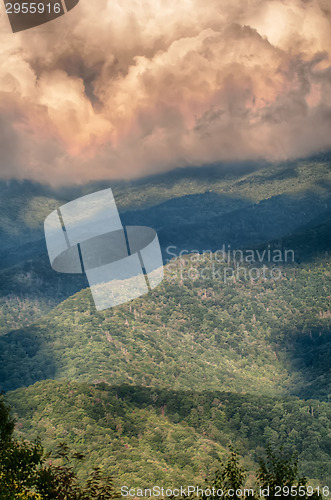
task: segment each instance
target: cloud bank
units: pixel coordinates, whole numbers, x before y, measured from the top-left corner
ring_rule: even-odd
[[[281,160],[303,156],[331,148],[331,6],[328,0],[181,0],[94,0],[80,0],[79,5],[65,16],[46,25],[16,34],[9,33],[7,20],[2,8],[0,22],[0,165],[2,178],[32,179],[57,185],[100,179],[129,178],[167,170],[175,167],[233,160]]]

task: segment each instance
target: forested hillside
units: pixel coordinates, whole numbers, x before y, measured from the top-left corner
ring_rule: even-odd
[[[86,289],[66,300],[34,324],[0,337],[0,380],[2,390],[11,390],[50,378],[66,378],[90,382],[103,381],[113,384],[123,383],[191,390],[197,387],[208,390],[215,389],[241,391],[263,394],[291,394],[327,400],[331,394],[329,365],[331,316],[330,309],[330,262],[325,258],[312,263],[282,267],[282,277],[278,280],[268,279],[246,280],[244,274],[239,274],[241,279],[225,283],[220,279],[186,279],[187,272],[192,266],[191,255],[181,261],[166,266],[166,280],[149,295],[116,308],[100,312],[95,312],[90,290]],[[194,265],[196,270],[210,270],[215,262],[212,255],[204,255]],[[221,271],[221,277],[226,264],[216,264]]]
[[[158,231],[166,265],[164,282],[149,294],[117,308],[96,312],[85,276],[61,275],[50,268],[42,232],[43,217],[67,200],[107,186],[103,183],[57,191],[28,183],[1,185],[2,203],[0,294],[0,384],[18,419],[16,433],[32,439],[40,435],[48,451],[64,440],[80,452],[85,451],[88,466],[101,465],[112,470],[118,482],[199,482],[216,467],[218,453],[223,457],[230,442],[235,444],[252,479],[257,467],[257,457],[265,452],[267,445],[283,445],[298,452],[303,473],[315,485],[330,482],[331,444],[330,437],[331,385],[330,366],[331,344],[331,218],[330,159],[328,155],[316,159],[263,167],[235,166],[231,173],[217,167],[183,170],[130,183],[116,183],[112,186],[123,223],[152,226]],[[223,246],[255,255],[253,262],[219,258]],[[276,263],[268,258],[268,250],[282,256]],[[182,250],[186,254],[180,259],[174,259]],[[286,250],[291,258],[283,260]],[[84,465],[78,475],[84,476]]]
[[[201,483],[211,471],[217,467],[218,457],[225,458],[229,442],[243,455],[245,465],[253,477],[257,464],[257,459],[269,443],[274,449],[283,446],[286,453],[297,452],[301,466],[300,473],[314,480],[313,484],[330,484],[331,422],[331,405],[314,400],[303,401],[287,398],[281,400],[264,396],[215,391],[162,390],[126,385],[112,387],[105,384],[91,385],[64,381],[60,382],[46,381],[12,393],[7,397],[18,417],[17,429],[19,434],[32,438],[41,437],[48,449],[54,449],[59,442],[65,441],[76,451],[84,454],[88,450],[87,462],[83,462],[80,472],[81,477],[88,468],[97,465],[113,473],[117,484],[148,485],[160,482],[170,485]]]

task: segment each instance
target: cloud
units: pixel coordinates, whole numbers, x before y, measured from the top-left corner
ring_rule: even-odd
[[[3,178],[27,178],[56,185],[108,178],[130,178],[182,166],[233,160],[280,160],[308,155],[317,151],[331,149],[331,11],[327,0],[252,0],[244,5],[241,0],[210,1],[198,0],[130,0],[126,2],[103,0],[96,2],[81,0],[79,5],[65,16],[46,25],[14,35],[6,32],[6,19],[2,15],[0,22],[0,82],[0,122],[1,174]]]

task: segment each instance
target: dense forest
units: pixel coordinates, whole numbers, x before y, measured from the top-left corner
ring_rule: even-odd
[[[76,470],[76,464],[84,462],[84,454],[71,450],[65,443],[60,442],[52,453],[46,453],[39,440],[32,442],[17,439],[13,434],[14,424],[9,407],[0,398],[0,500],[26,499],[43,500],[59,499],[68,500],[103,500],[120,498],[124,496],[136,497],[157,495],[162,498],[197,498],[204,500],[212,495],[217,498],[253,499],[262,498],[266,500],[286,497],[318,500],[316,499],[329,496],[328,486],[315,488],[307,483],[307,479],[299,474],[297,455],[293,451],[287,454],[282,447],[274,449],[268,445],[264,456],[259,457],[259,466],[256,471],[254,484],[247,484],[247,473],[240,463],[238,455],[230,444],[225,462],[218,455],[216,469],[205,478],[204,484],[196,484],[174,488],[155,486],[135,488],[121,484],[120,493],[113,484],[113,476],[98,467],[86,471],[86,481],[79,480]]]
[[[113,309],[100,312],[94,310],[90,290],[86,289],[67,299],[32,325],[0,337],[0,387],[4,390],[11,390],[50,378],[64,378],[88,382],[103,381],[113,384],[130,382],[134,384],[169,388],[246,391],[248,385],[250,393],[281,395],[288,394],[327,401],[331,394],[329,357],[330,347],[330,264],[328,258],[321,258],[311,263],[282,267],[281,279],[233,280],[226,285],[219,279],[181,279],[181,275],[192,263],[189,256],[181,262],[167,265],[165,281],[149,295]],[[196,270],[210,268],[212,258],[208,255],[193,263]],[[222,269],[226,264],[217,264]]]
[[[33,476],[53,464],[56,469],[47,472],[48,481],[69,471],[78,498],[88,498],[90,485],[100,482],[114,499],[123,483],[137,487],[158,482],[170,485],[226,482],[231,470],[249,486],[264,483],[270,465],[290,474],[292,483],[298,486],[303,476],[313,488],[331,484],[331,389],[330,366],[331,344],[331,262],[331,171],[329,154],[314,159],[267,166],[234,166],[232,171],[216,167],[182,170],[129,183],[116,183],[112,186],[124,224],[146,224],[158,230],[165,263],[165,278],[161,285],[146,296],[112,309],[96,313],[85,276],[56,274],[50,267],[43,238],[43,217],[69,199],[107,186],[103,183],[59,191],[25,182],[1,183],[0,257],[0,387],[17,423],[10,423],[8,446],[34,461]],[[283,256],[286,250],[293,252],[293,258],[274,262],[267,258],[244,262],[218,258],[223,247],[261,255],[267,248]],[[11,498],[61,498],[38,493],[34,485]],[[180,259],[172,258],[183,251]],[[278,274],[270,274],[275,266]]]
[[[124,385],[112,387],[102,383],[95,385],[64,381],[45,381],[11,393],[7,397],[16,415],[18,434],[34,440],[40,435],[47,450],[53,449],[59,441],[66,441],[81,453],[88,449],[86,461],[90,467],[97,465],[113,471],[120,481],[127,481],[137,486],[143,482],[166,482],[173,485],[203,479],[209,469],[215,467],[218,455],[225,456],[227,443],[232,442],[243,458],[246,468],[253,474],[259,455],[270,445],[274,447],[283,446],[286,452],[297,452],[300,460],[301,473],[317,482],[330,483],[331,425],[331,405],[315,400],[302,401],[297,398],[282,399],[265,396],[214,391],[157,390],[153,388]],[[85,465],[80,472],[83,476]]]

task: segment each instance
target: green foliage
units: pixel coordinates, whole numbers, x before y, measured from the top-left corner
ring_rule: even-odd
[[[86,485],[84,493],[91,498],[101,500],[120,498],[120,495],[116,491],[113,484],[113,478],[110,476],[104,476],[99,468],[94,468],[86,482]]]
[[[47,450],[52,450],[59,441],[65,440],[79,453],[89,452],[84,464],[77,463],[79,478],[85,478],[84,469],[98,466],[114,472],[116,485],[129,484],[137,486],[143,484],[153,484],[161,480],[170,485],[201,482],[209,470],[217,468],[217,455],[224,457],[227,443],[231,441],[243,458],[250,474],[254,474],[258,459],[269,443],[275,449],[282,445],[286,453],[297,452],[300,462],[300,472],[316,484],[331,482],[331,404],[312,400],[303,402],[296,398],[281,399],[264,396],[215,391],[185,391],[149,388],[124,385],[112,387],[102,383],[95,386],[81,383],[62,381],[46,381],[8,394],[7,398],[14,410],[17,418],[17,433],[32,440],[40,436]]]
[[[3,396],[0,397],[0,500],[9,500],[17,498],[19,494],[34,493],[31,490],[34,486],[36,478],[36,471],[41,462],[43,452],[39,443],[30,443],[17,440],[13,438],[13,433],[14,427],[9,408],[4,402]],[[38,498],[33,496],[32,498]]]
[[[114,488],[111,476],[105,474],[98,468],[94,468],[89,475],[85,484],[79,484],[72,460],[80,461],[84,458],[82,454],[76,453],[71,454],[67,445],[60,443],[53,455],[46,455],[42,446],[39,441],[32,443],[28,441],[19,441],[12,436],[12,421],[8,407],[1,397],[0,402],[0,413],[1,417],[0,426],[1,430],[0,449],[0,500],[31,499],[37,500],[41,499],[46,500],[103,500],[119,498]],[[57,459],[61,459],[61,463],[54,463],[49,459],[53,457]]]
[[[180,171],[135,182],[114,184],[114,192],[124,223],[150,225],[157,228],[163,250],[168,244],[193,250],[220,249],[225,242],[235,248],[259,245],[263,251],[271,239],[270,248],[295,248],[295,262],[281,266],[282,276],[279,281],[234,279],[226,284],[216,277],[188,279],[184,275],[192,269],[199,272],[212,268],[214,256],[190,257],[168,264],[164,283],[147,296],[108,311],[95,312],[90,292],[84,279],[52,272],[45,254],[42,223],[47,213],[72,198],[107,187],[104,182],[57,193],[43,187],[27,184],[0,185],[0,237],[0,389],[16,391],[7,395],[18,417],[16,433],[30,443],[12,437],[13,424],[7,407],[0,404],[0,438],[2,442],[2,482],[10,498],[55,498],[62,491],[68,498],[115,497],[111,479],[105,479],[100,469],[115,471],[115,487],[122,482],[136,484],[158,482],[199,484],[210,470],[217,469],[219,455],[224,459],[226,443],[233,442],[252,478],[260,455],[266,452],[260,472],[270,480],[298,481],[293,462],[286,462],[273,451],[265,451],[269,442],[273,450],[282,445],[287,454],[291,449],[298,454],[301,473],[314,483],[330,481],[330,419],[331,290],[330,245],[330,156],[313,161],[303,161],[246,170],[236,165],[232,174],[216,167]],[[218,481],[230,485],[244,480],[235,452],[219,472]],[[48,458],[37,439],[40,434],[48,452],[58,449]],[[56,446],[65,439],[77,454]],[[227,264],[216,264],[222,275]],[[84,463],[79,459],[88,450]]]
[[[109,474],[105,475],[99,467],[94,467],[84,483],[78,480],[75,463],[84,461],[84,455],[78,452],[70,452],[68,445],[62,442],[58,443],[53,453],[46,455],[40,442],[19,441],[13,436],[12,430],[3,434],[4,439],[0,441],[0,500],[14,500],[18,498],[28,499],[61,500],[103,500],[120,498],[114,486],[113,479]],[[298,476],[298,469],[297,460],[290,457],[284,457],[281,450],[274,453],[269,445],[266,451],[266,457],[259,460],[259,468],[256,475],[257,481],[257,488],[263,489],[266,500],[284,499],[288,497],[286,493],[280,496],[277,492],[277,487],[284,491],[286,487],[291,493],[291,498],[302,498],[306,500],[310,497],[316,500],[320,497],[317,493],[301,495],[301,487],[307,492],[307,479]],[[230,446],[230,455],[224,465],[217,457],[218,466],[209,489],[222,490],[222,498],[239,500],[244,497],[241,492],[246,482],[246,470],[240,465],[238,453]],[[0,407],[3,418],[0,425],[4,429],[9,429],[12,423],[8,407],[1,398]],[[154,404],[157,398],[153,397]],[[203,495],[204,500],[208,497]]]
[[[11,438],[14,428],[14,420],[11,418],[9,406],[5,404],[3,399],[3,395],[0,395],[0,442],[1,448]]]
[[[274,238],[281,238],[308,224],[315,226],[321,223],[327,213],[330,220],[330,191],[329,187],[330,171],[330,157],[326,155],[314,161],[302,161],[273,165],[238,165],[224,168],[217,166],[189,169],[183,169],[162,175],[133,182],[112,183],[114,194],[124,223],[149,225],[157,229],[163,249],[170,245],[175,245],[179,248],[219,249],[224,242],[234,248],[256,245]],[[53,191],[48,187],[33,184],[13,182],[9,184],[0,183],[0,268],[5,270],[0,276],[0,334],[29,325],[67,297],[87,285],[86,281],[59,275],[51,270],[47,258],[43,230],[43,222],[48,213],[73,198],[108,187],[109,183],[94,183],[87,186]],[[313,246],[325,251],[330,246],[329,231],[325,228],[323,235],[314,232],[310,247],[310,255]],[[304,237],[303,246],[307,246],[307,238]]]
[[[320,498],[320,494],[316,492],[309,493],[307,489],[307,479],[298,475],[298,459],[294,454],[288,455],[284,454],[282,447],[278,451],[273,451],[269,444],[265,458],[260,458],[257,476],[259,487],[268,492],[264,497],[268,500],[284,500],[289,498],[294,499],[299,499],[308,500],[309,497],[313,500]]]
[[[183,389],[227,390],[250,393],[280,395],[292,394],[307,398],[327,399],[331,395],[329,358],[331,350],[330,338],[331,324],[330,301],[330,263],[327,258],[318,260],[313,264],[283,266],[281,280],[252,280],[238,279],[225,283],[218,279],[185,279],[185,274],[192,265],[195,270],[210,269],[215,263],[213,256],[190,256],[167,266],[165,281],[148,295],[113,309],[100,312],[95,311],[90,290],[79,292],[59,305],[32,326],[0,336],[0,385],[5,391],[32,384],[39,380],[53,378],[63,378],[89,382],[102,381],[114,384],[131,382],[137,385]],[[218,263],[221,274],[226,264]]]
[[[214,488],[223,492],[222,498],[238,500],[243,496],[238,494],[239,490],[245,485],[246,477],[245,469],[239,464],[239,456],[231,446],[230,449],[230,454],[225,465],[221,461],[220,468],[216,472],[212,484],[208,489]],[[208,497],[204,495],[202,500],[206,500]]]
[[[273,500],[298,499],[309,500],[307,499],[317,500],[322,497],[321,492],[309,486],[305,477],[301,477],[298,472],[298,462],[293,453],[289,454],[285,454],[282,447],[273,449],[268,445],[266,452],[266,456],[259,459],[259,467],[256,474],[256,480],[253,488],[247,486],[246,479],[247,477],[245,469],[240,465],[240,458],[237,452],[230,446],[230,454],[225,464],[221,463],[213,477],[211,483],[207,482],[209,491],[222,492],[221,498],[241,500],[256,500],[259,498],[265,498],[265,500]],[[210,498],[204,494],[202,499]]]

